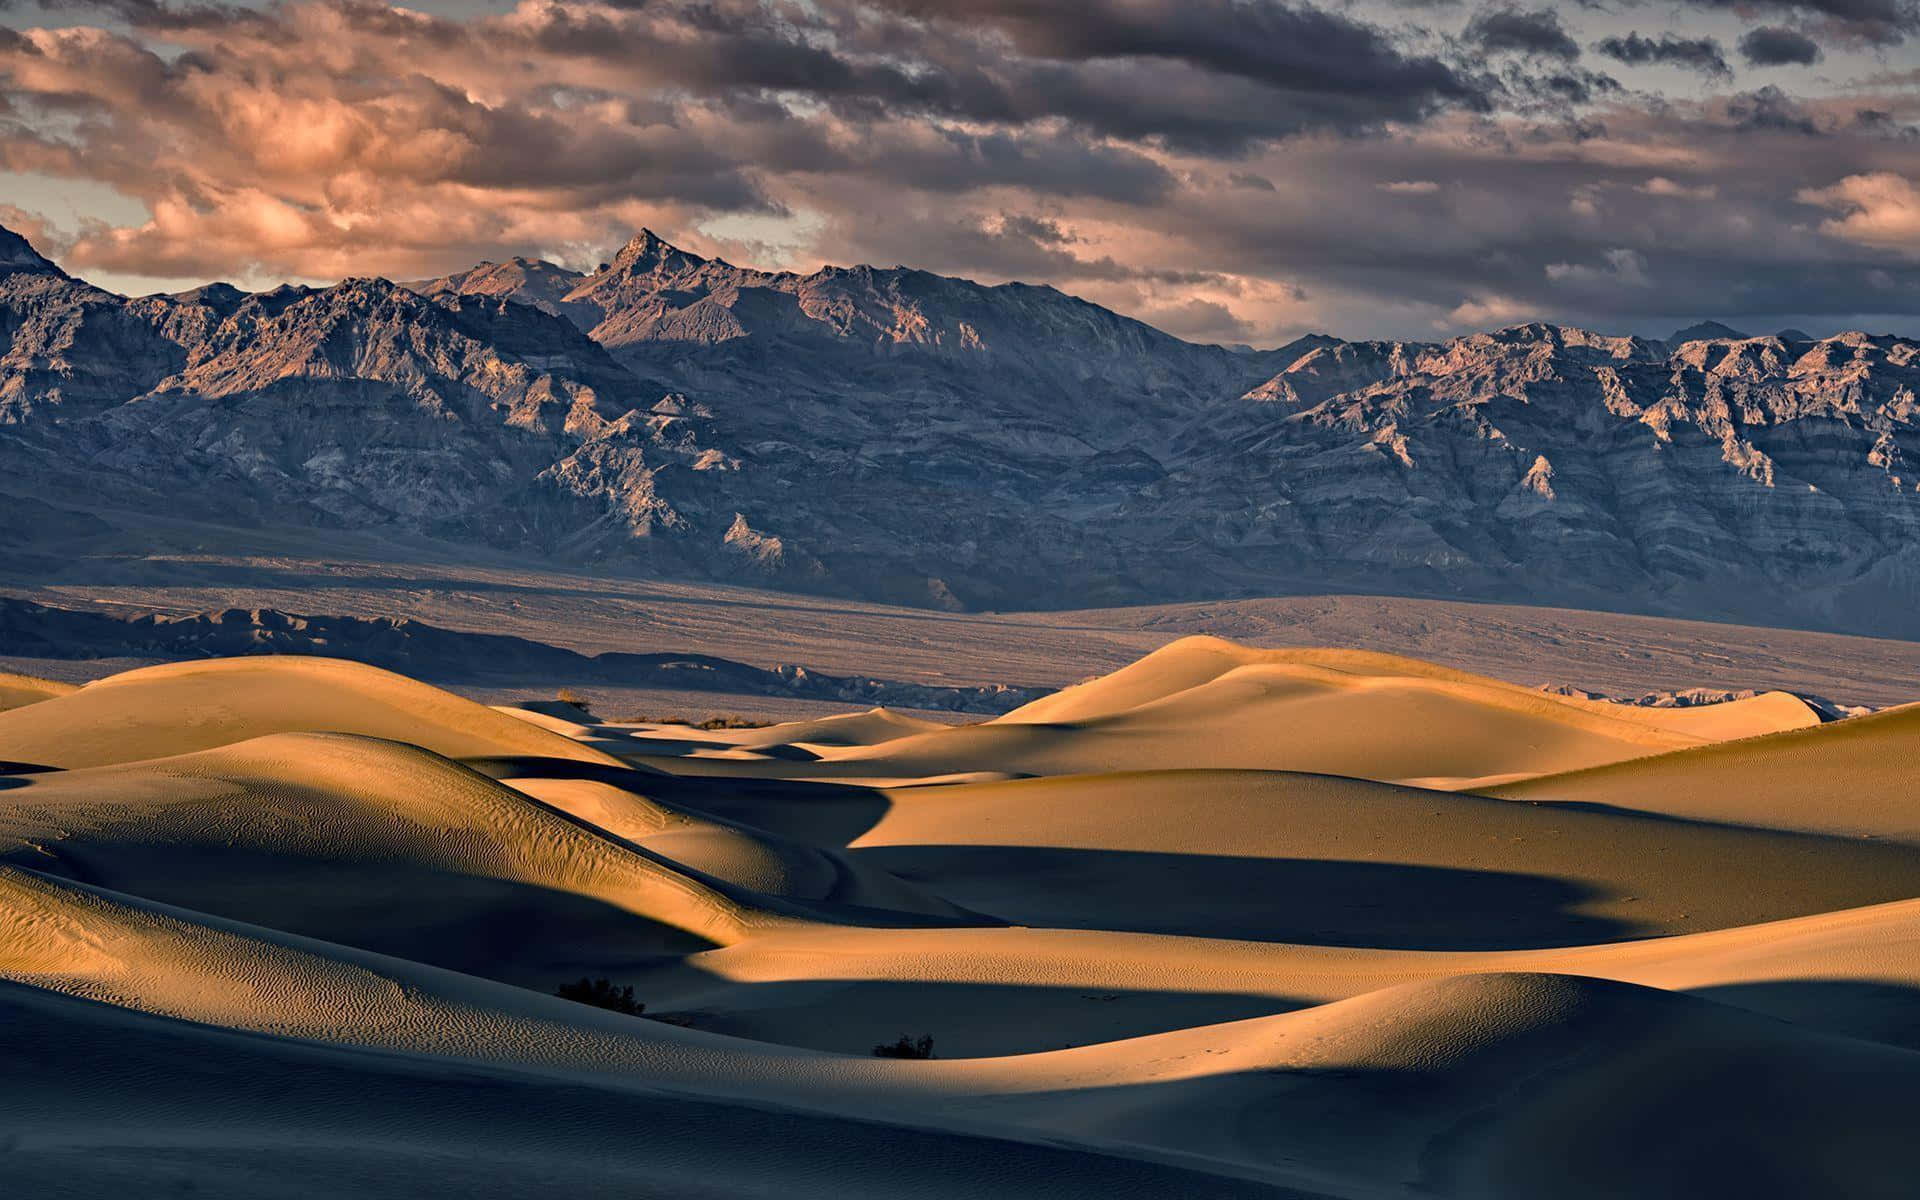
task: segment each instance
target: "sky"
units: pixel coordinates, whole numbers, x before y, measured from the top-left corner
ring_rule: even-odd
[[[253,287],[371,275],[419,279],[522,253],[589,270],[643,226],[690,250],[749,265],[807,270],[829,263],[903,264],[980,280],[1048,283],[1195,340],[1272,346],[1311,330],[1351,337],[1433,338],[1538,319],[1654,336],[1707,317],[1747,330],[1920,332],[1920,0],[1625,0],[1545,6],[1465,0],[619,0],[432,0],[411,9],[368,0],[0,0],[0,220],[78,276],[132,294],[222,279]]]

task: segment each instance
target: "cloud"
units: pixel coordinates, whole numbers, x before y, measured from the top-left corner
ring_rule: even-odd
[[[1727,102],[1727,115],[1742,130],[1798,133],[1809,136],[1819,136],[1827,131],[1812,109],[1776,87],[1770,86],[1732,97]]]
[[[1006,0],[520,0],[509,10],[440,16],[366,0],[270,0],[248,11],[116,0],[105,28],[0,28],[0,169],[55,181],[41,195],[118,193],[147,215],[75,220],[62,201],[7,195],[7,201],[60,216],[52,246],[70,269],[145,279],[423,277],[518,253],[590,266],[642,224],[701,252],[804,269],[827,262],[905,263],[979,279],[1047,282],[1201,338],[1274,344],[1313,327],[1369,336],[1482,326],[1535,316],[1664,330],[1669,313],[1766,314],[1920,310],[1920,288],[1875,285],[1900,241],[1905,192],[1856,179],[1920,180],[1920,96],[1895,76],[1822,80],[1820,91],[1690,89],[1671,97],[1584,68],[1576,52],[1611,32],[1589,8],[1428,8],[1410,16],[1449,24],[1454,36],[1410,23],[1406,6],[1281,4],[1270,0],[1099,0],[1078,6]],[[1618,33],[1626,56],[1707,70],[1672,36]],[[1462,25],[1501,48],[1492,64],[1474,61]],[[1771,5],[1796,31],[1836,17]]]
[[[1915,0],[1690,0],[1697,7],[1732,11],[1744,17],[1765,13],[1782,14],[1802,24],[1822,30],[1839,40],[1881,46],[1896,45],[1920,30],[1920,3]]]
[[[1646,195],[1697,200],[1714,199],[1718,194],[1718,188],[1710,184],[1688,186],[1663,176],[1654,176],[1639,185],[1637,190]]]
[[[1506,52],[1571,61],[1581,57],[1580,45],[1565,28],[1558,14],[1552,9],[1526,10],[1508,7],[1489,7],[1475,14],[1464,30],[1464,38],[1483,50],[1492,53]]]
[[[1711,76],[1730,77],[1732,73],[1719,42],[1712,38],[1678,38],[1666,33],[1655,39],[1636,32],[1604,38],[1594,46],[1599,53],[1629,65],[1659,64],[1677,66]]]
[[[60,230],[42,216],[9,203],[0,202],[0,226],[8,229],[27,239],[38,253],[51,257],[66,255],[72,245],[72,236]]]
[[[1254,327],[1234,314],[1227,305],[1216,301],[1194,298],[1174,303],[1147,307],[1141,314],[1142,318],[1167,331],[1192,340],[1232,343],[1244,342],[1254,336]]]
[[[1797,198],[1803,203],[1836,211],[1841,214],[1823,223],[1823,230],[1847,240],[1873,246],[1889,246],[1920,253],[1920,189],[1913,180],[1888,171],[1848,176],[1827,187],[1801,190]]]
[[[1479,295],[1463,301],[1448,311],[1446,322],[1436,322],[1435,327],[1442,330],[1457,328],[1481,329],[1507,326],[1531,319],[1533,311],[1525,302],[1514,298],[1496,295]]]
[[[1549,263],[1544,269],[1545,276],[1554,283],[1578,286],[1600,283],[1606,285],[1619,284],[1636,288],[1651,287],[1653,282],[1648,273],[1648,261],[1642,253],[1632,248],[1619,247],[1605,251],[1600,266],[1564,263]]]
[[[1404,54],[1384,30],[1337,12],[1274,0],[1082,0],[1073,4],[1036,4],[1028,0],[878,0],[879,6],[951,31],[990,28],[1008,37],[1019,51],[1041,58],[1075,62],[1119,58],[1168,60],[1293,91],[1370,92],[1423,98],[1436,95],[1469,96],[1472,87],[1438,58]]]
[[[1739,40],[1739,48],[1748,64],[1756,66],[1810,65],[1819,61],[1822,55],[1820,47],[1812,38],[1791,29],[1765,26],[1751,30]]]

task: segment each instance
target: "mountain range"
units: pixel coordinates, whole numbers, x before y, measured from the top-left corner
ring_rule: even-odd
[[[946,608],[1067,607],[1319,591],[1438,595],[1673,613],[1910,635],[1920,633],[1910,596],[1920,576],[1920,341],[1850,332],[1818,340],[1792,330],[1756,338],[1710,323],[1661,341],[1534,323],[1437,342],[1347,341],[1316,334],[1264,352],[1190,343],[1050,287],[980,284],[895,266],[770,273],[693,255],[644,231],[592,274],[521,258],[404,285],[377,278],[251,293],[220,283],[173,295],[124,298],[71,277],[16,235],[0,230],[0,505],[0,550],[48,561],[74,545],[122,548],[155,515],[212,528],[363,530],[620,571],[740,582]]]

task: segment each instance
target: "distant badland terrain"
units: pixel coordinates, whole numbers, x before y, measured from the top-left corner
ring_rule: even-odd
[[[225,285],[129,300],[68,276],[16,235],[0,233],[0,483],[9,515],[0,544],[17,568],[56,569],[80,549],[135,555],[241,531],[374,533],[402,547],[485,548],[522,559],[956,610],[1029,609],[1352,591],[1596,607],[1905,636],[1920,634],[1912,593],[1920,578],[1920,343],[1895,337],[1691,328],[1664,342],[1531,324],[1434,344],[1311,337],[1262,351],[1191,344],[1047,287],[981,285],[905,268],[837,268],[796,276],[692,256],[645,232],[591,275],[521,259],[403,285],[375,278],[249,294]]]

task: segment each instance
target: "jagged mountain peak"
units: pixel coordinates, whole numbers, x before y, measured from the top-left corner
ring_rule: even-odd
[[[1542,322],[1529,322],[1503,328],[1487,334],[1471,334],[1448,343],[1497,343],[1513,345],[1542,345],[1556,350],[1579,349],[1599,351],[1614,357],[1633,357],[1646,358],[1664,355],[1665,345],[1631,335],[1606,334],[1580,326]]]
[[[683,250],[662,238],[650,229],[643,228],[621,248],[606,273],[627,275],[672,273],[704,265],[709,260]]]
[[[0,226],[0,275],[21,273],[36,274],[50,274],[65,277],[65,272],[50,260],[39,253],[25,237],[4,226]]]

